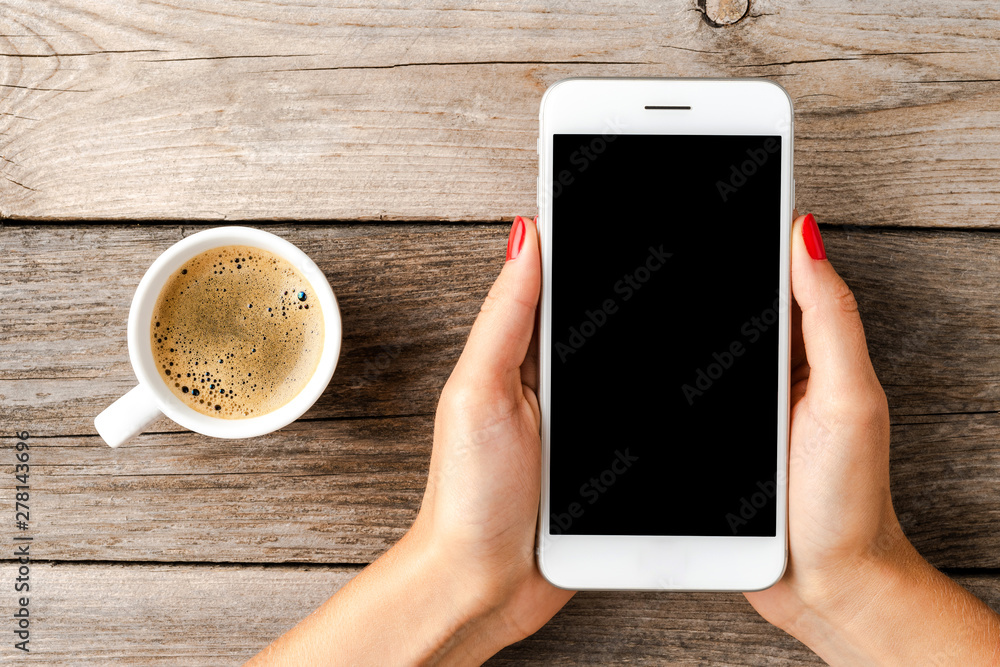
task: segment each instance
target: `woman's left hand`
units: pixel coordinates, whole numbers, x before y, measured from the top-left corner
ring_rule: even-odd
[[[535,222],[517,217],[509,237],[507,262],[485,301],[457,365],[444,388],[437,411],[429,480],[420,512],[411,532],[441,555],[455,575],[480,596],[481,612],[489,615],[496,648],[517,641],[535,632],[569,600],[573,593],[551,586],[538,571],[534,551],[540,489],[540,418],[537,391],[536,311],[541,283],[540,256]]]
[[[251,661],[251,665],[480,664],[503,647],[529,636],[551,618],[574,594],[547,583],[537,568],[534,549],[540,490],[540,424],[534,332],[542,271],[535,222],[517,217],[509,237],[506,263],[483,305],[459,361],[446,384],[437,409],[429,477],[420,512],[406,536],[341,589],[321,607]]]

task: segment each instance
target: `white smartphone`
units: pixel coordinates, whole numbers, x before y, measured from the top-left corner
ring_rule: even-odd
[[[539,237],[542,245],[543,279],[540,324],[540,396],[543,457],[537,558],[541,572],[554,585],[568,589],[700,590],[752,591],[770,587],[782,577],[787,559],[787,471],[789,360],[789,233],[794,193],[792,103],[784,88],[765,80],[577,78],[556,82],[543,96],[540,115]]]

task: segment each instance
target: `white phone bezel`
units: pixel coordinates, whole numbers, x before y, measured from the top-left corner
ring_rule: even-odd
[[[747,591],[767,589],[782,577],[787,561],[787,464],[789,361],[789,239],[794,192],[792,173],[793,137],[792,101],[782,86],[760,79],[571,78],[551,85],[542,98],[540,114],[538,202],[539,210],[538,228],[542,251],[543,276],[541,301],[539,397],[541,410],[542,464],[541,496],[536,553],[540,572],[555,586],[575,590],[676,590]],[[672,134],[777,135],[781,137],[781,175],[779,299],[779,348],[777,414],[778,422],[776,488],[777,518],[776,537],[617,536],[549,535],[549,441],[551,318],[552,181],[545,176],[552,171],[553,134],[589,134]],[[690,107],[690,109],[650,109],[645,107]]]

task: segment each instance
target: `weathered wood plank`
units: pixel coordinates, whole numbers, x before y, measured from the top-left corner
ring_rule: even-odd
[[[986,415],[946,415],[926,419],[926,423],[895,422],[892,428],[891,468],[891,486],[894,506],[903,528],[918,550],[930,561],[940,567],[1000,567],[1000,530],[1000,452],[1000,415],[994,412]]]
[[[0,655],[0,663],[51,665],[103,664],[112,665],[240,665],[324,601],[360,570],[352,567],[271,567],[73,564],[34,563],[30,572],[30,654],[24,654],[6,643]],[[12,619],[16,599],[13,593],[2,597],[0,604],[6,618]],[[5,582],[13,579],[14,566],[5,562],[0,569]]]
[[[54,560],[129,560],[179,562],[268,562],[369,563],[403,535],[415,517],[426,482],[432,434],[431,416],[406,418],[356,419],[297,423],[276,434],[242,441],[216,441],[188,433],[145,434],[125,447],[111,451],[97,436],[32,439],[31,506],[39,557]],[[996,445],[1000,424],[996,415],[938,417],[934,422],[893,427],[892,490],[896,509],[905,530],[918,549],[936,565],[946,567],[1000,567],[1000,493],[1000,446]],[[13,503],[13,485],[0,489],[0,502]]]
[[[190,434],[164,419],[152,428],[156,431],[119,450],[108,450],[94,434],[92,417],[134,382],[124,343],[125,319],[134,284],[158,252],[194,228],[109,226],[44,230],[14,226],[2,231],[7,260],[0,266],[0,405],[8,425],[38,437],[34,503],[44,522],[46,558],[122,560],[368,562],[400,537],[415,515],[425,480],[436,400],[501,260],[507,228],[500,226],[361,225],[332,227],[278,226],[274,230],[302,246],[324,268],[341,300],[346,329],[344,355],[333,384],[306,419],[273,436],[245,441],[215,441]],[[998,301],[1000,238],[985,232],[889,232],[873,230],[827,230],[829,254],[856,290],[878,372],[888,391],[893,418],[893,482],[896,507],[912,540],[937,566],[1000,567],[1000,493],[1000,382],[1000,327],[991,319]]]
[[[426,484],[433,418],[425,417],[298,422],[276,434],[246,440],[216,441],[189,433],[144,434],[120,449],[110,450],[98,437],[30,438],[31,523],[36,557],[51,560],[368,563],[401,537],[415,517]],[[0,489],[0,499],[13,506],[13,484]]]
[[[343,353],[333,383],[307,417],[322,418],[430,414],[481,303],[502,263],[507,226],[367,225],[304,226],[283,224],[269,229],[301,246],[323,268],[339,298],[345,326]],[[134,384],[125,338],[128,307],[141,274],[164,248],[202,227],[109,225],[95,228],[8,226],[0,233],[6,260],[0,265],[0,398],[0,403],[19,427],[50,435],[93,434],[92,417]],[[988,232],[894,232],[858,228],[825,232],[831,258],[857,291],[876,367],[897,417],[940,413],[993,411],[1000,408],[1000,327],[992,316],[1000,305],[1000,238]],[[157,430],[177,429],[165,420]]]
[[[993,226],[1000,215],[1000,54],[1000,7],[972,0],[923,2],[905,7],[813,0],[794,3],[754,0],[746,17],[726,27],[709,26],[693,1],[562,0],[528,6],[507,0],[471,10],[440,0],[353,5],[332,1],[313,3],[185,0],[168,4],[99,0],[81,8],[70,0],[5,0],[0,26],[0,216],[36,219],[290,219],[494,221],[535,207],[537,106],[544,88],[566,76],[764,76],[784,84],[796,102],[799,205],[823,213],[829,223],[934,226]]]
[[[470,325],[503,261],[507,230],[506,226],[342,225],[329,227],[279,226],[270,230],[296,243],[322,267],[338,298],[345,328],[340,363],[329,389],[306,417],[351,417],[433,413],[439,393],[462,348]],[[137,284],[150,263],[171,244],[201,228],[174,226],[164,227],[41,228],[9,226],[0,232],[5,257],[0,269],[3,320],[0,324],[0,403],[21,429],[52,435],[94,433],[92,418],[136,383],[128,359],[125,333],[129,307]],[[158,431],[178,428],[165,419]]]
[[[1000,324],[995,315],[1000,305],[996,287],[1000,282],[1000,237],[991,232],[913,232],[854,229],[824,231],[830,258],[857,295],[875,368],[887,393],[894,418],[900,420],[927,414],[974,412],[994,412],[1000,409]]]
[[[31,654],[22,655],[7,645],[0,656],[0,662],[58,666],[93,662],[135,665],[235,665],[248,658],[319,605],[357,572],[358,568],[328,567],[51,564],[32,565]],[[802,644],[762,620],[740,594],[705,594],[589,592],[577,594],[561,612],[537,634],[499,653],[488,665],[609,664],[700,664],[763,665],[824,664]],[[1000,610],[1000,577],[985,575],[960,575],[958,581]],[[14,595],[0,598],[0,611],[8,621],[14,611]],[[2,579],[11,579],[13,566],[0,565]]]

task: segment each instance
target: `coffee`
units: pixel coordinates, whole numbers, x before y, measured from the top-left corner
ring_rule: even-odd
[[[215,417],[241,419],[263,415],[276,410],[293,399],[313,376],[324,346],[324,315],[310,284],[294,266],[276,254],[249,246],[225,246],[204,252],[187,262],[170,277],[157,299],[150,327],[153,355],[161,377],[174,394],[195,411]]]

